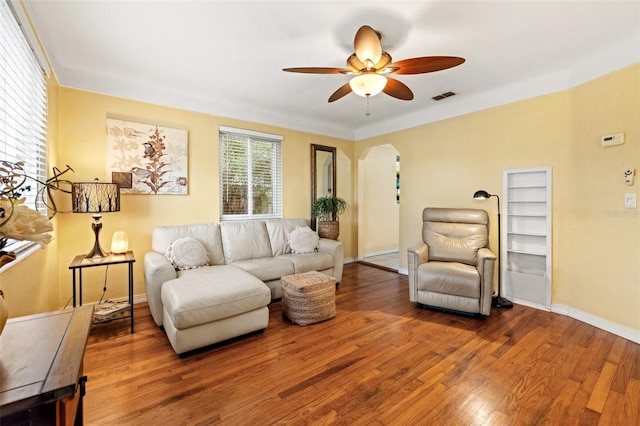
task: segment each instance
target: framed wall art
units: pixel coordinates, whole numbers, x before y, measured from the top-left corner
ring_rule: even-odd
[[[112,119],[106,119],[106,161],[107,175],[111,176],[112,182],[120,184],[121,193],[140,194],[172,194],[183,195],[188,193],[188,166],[187,162],[188,132],[184,130],[164,127],[153,124],[144,124]]]

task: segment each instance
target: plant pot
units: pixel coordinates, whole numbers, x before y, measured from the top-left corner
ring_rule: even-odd
[[[339,221],[318,221],[317,226],[318,235],[322,238],[332,239],[333,240],[337,240],[339,235]]]

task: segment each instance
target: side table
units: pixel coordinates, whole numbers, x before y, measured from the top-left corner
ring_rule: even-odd
[[[118,264],[128,264],[128,291],[129,315],[121,318],[130,317],[131,333],[134,332],[133,285],[133,264],[135,261],[134,255],[132,251],[128,251],[123,254],[110,254],[104,257],[88,258],[83,255],[79,255],[74,258],[69,267],[72,271],[73,275],[73,307],[82,306],[82,272],[84,268],[113,265]],[[77,296],[76,287],[78,290],[78,298]]]
[[[83,375],[83,360],[93,313],[93,305],[44,313],[9,319],[0,337],[0,424],[4,426],[41,425],[81,425],[83,414],[83,399],[86,379]]]

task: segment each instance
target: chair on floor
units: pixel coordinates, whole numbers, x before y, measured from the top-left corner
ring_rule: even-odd
[[[410,301],[429,307],[470,314],[490,315],[493,290],[493,276],[496,257],[488,248],[489,219],[485,210],[475,209],[424,208],[422,216],[423,223],[422,234],[422,243],[408,249],[408,266]]]

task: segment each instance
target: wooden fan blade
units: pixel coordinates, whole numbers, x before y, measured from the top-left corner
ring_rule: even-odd
[[[329,103],[333,102],[339,99],[352,92],[352,91],[351,87],[349,83],[346,83],[346,84],[342,86],[333,93],[328,100]]]
[[[299,73],[322,74],[343,74],[351,72],[347,69],[324,67],[302,67],[298,68],[286,68],[282,71]]]
[[[387,83],[383,91],[386,94],[395,98],[403,100],[413,100],[414,96],[411,90],[403,83],[399,81],[389,77],[387,77]]]
[[[433,56],[429,57],[421,57],[402,60],[392,64],[390,66],[400,68],[393,73],[397,74],[413,74],[428,73],[443,70],[457,66],[465,62],[465,58],[446,56]]]
[[[376,64],[380,61],[382,54],[382,47],[378,33],[369,26],[362,26],[357,32],[354,41],[354,50],[357,57],[362,63],[367,64],[367,60],[371,61],[370,67]]]

